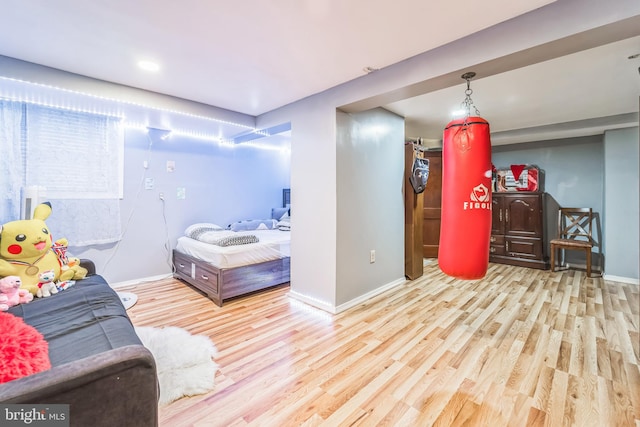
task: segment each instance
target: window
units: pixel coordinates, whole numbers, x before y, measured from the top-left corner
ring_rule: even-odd
[[[44,201],[52,202],[53,213],[46,221],[55,238],[66,237],[72,246],[114,242],[119,239],[121,232],[119,206],[119,200],[123,194],[123,165],[124,133],[122,124],[119,118],[10,101],[0,101],[0,149],[4,155],[0,159],[0,165],[5,172],[0,179],[0,196],[2,203],[0,214],[0,223],[20,218],[21,190],[29,186],[38,186],[46,188]]]
[[[48,197],[59,199],[108,199],[123,198],[122,174],[123,134],[120,119],[105,116],[54,109],[29,104],[26,109],[26,184],[46,187]]]

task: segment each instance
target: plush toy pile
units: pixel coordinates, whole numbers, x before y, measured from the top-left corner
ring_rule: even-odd
[[[34,296],[25,289],[21,289],[21,279],[17,276],[8,276],[0,279],[0,311],[6,311],[11,307],[19,304],[31,302]]]
[[[53,240],[51,233],[44,220],[51,215],[51,206],[48,202],[36,206],[33,219],[12,221],[0,226],[0,278],[15,285],[15,279],[6,279],[12,276],[17,276],[20,282],[19,289],[28,291],[32,296],[47,297],[71,286],[75,280],[83,279],[87,275],[87,270],[80,266],[78,258],[68,258],[66,252],[68,243],[66,239]],[[20,292],[19,303],[28,302],[24,292]],[[0,309],[5,304],[11,306],[8,302],[1,302],[5,299],[0,296]],[[13,295],[11,301],[15,301],[15,295]],[[7,294],[3,289],[0,294]],[[10,290],[8,284],[5,285]]]

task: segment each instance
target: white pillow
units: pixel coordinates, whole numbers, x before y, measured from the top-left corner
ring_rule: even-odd
[[[290,231],[290,218],[285,218],[287,219],[283,219],[277,223],[277,228],[282,231]]]
[[[195,238],[193,236],[201,234],[205,232],[212,231],[216,231],[223,230],[223,227],[216,224],[210,223],[197,223],[189,226],[185,231],[185,236]]]

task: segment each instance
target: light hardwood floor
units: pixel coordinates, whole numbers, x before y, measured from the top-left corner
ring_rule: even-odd
[[[215,390],[208,394],[182,399],[160,409],[161,427],[202,426],[559,426],[640,426],[640,298],[637,286],[589,278],[579,271],[550,272],[493,264],[482,281],[460,281],[445,276],[434,263],[425,267],[425,276],[390,290],[339,315],[332,315],[289,298],[287,285],[228,302],[220,308],[186,283],[171,279],[125,288],[138,294],[139,302],[128,311],[135,326],[178,326],[211,337],[219,351]]]

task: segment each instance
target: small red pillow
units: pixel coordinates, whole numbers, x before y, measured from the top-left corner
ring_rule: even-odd
[[[5,312],[0,312],[0,384],[40,372],[51,368],[48,351],[48,344],[40,333],[33,327],[25,323],[21,318]]]

